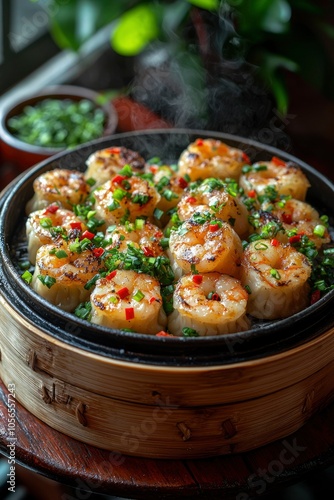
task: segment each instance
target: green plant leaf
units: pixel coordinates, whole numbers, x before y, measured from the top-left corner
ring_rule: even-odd
[[[194,5],[203,9],[210,10],[217,10],[219,6],[220,2],[220,0],[188,0],[188,2]]]
[[[270,5],[262,19],[262,29],[271,33],[283,33],[288,30],[289,24],[291,17],[291,7],[289,3],[285,0],[273,0]]]
[[[109,0],[99,0],[99,2],[92,0],[67,0],[64,4],[64,0],[55,0],[49,4],[50,20],[50,30],[53,37],[58,46],[63,49],[69,49],[77,51],[81,46],[87,40],[100,29],[115,19],[126,10],[131,1],[118,2],[113,2]]]
[[[122,15],[117,26],[111,36],[111,43],[114,50],[120,54],[126,56],[134,56],[141,52],[145,46],[159,35],[159,28],[156,11],[151,4],[146,3],[146,4],[139,5],[129,10]]]
[[[178,0],[172,4],[168,3],[164,5],[159,14],[160,16],[159,21],[163,31],[166,36],[172,39],[176,36],[175,34],[178,28],[182,23],[188,14],[191,7],[188,2],[186,2],[183,0]]]
[[[267,82],[276,101],[278,111],[283,114],[287,113],[289,99],[287,89],[285,85],[283,77],[280,71],[282,68],[292,72],[296,72],[300,69],[294,60],[279,55],[268,52],[264,52],[262,55],[262,59],[260,71],[263,79]]]

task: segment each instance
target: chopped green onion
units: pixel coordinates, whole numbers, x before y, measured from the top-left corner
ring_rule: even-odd
[[[91,318],[91,314],[92,306],[90,302],[85,302],[80,304],[79,304],[74,311],[74,313],[78,318],[88,320],[88,322]]]
[[[117,173],[120,175],[128,177],[132,177],[133,173],[131,166],[128,164],[127,164]]]
[[[268,248],[268,245],[263,242],[258,241],[254,246],[255,249],[258,250],[264,250]]]
[[[197,337],[199,336],[198,332],[194,329],[188,327],[184,327],[182,330],[182,333],[184,337]]]
[[[30,284],[32,280],[33,276],[32,273],[30,273],[27,269],[21,276],[24,281],[28,284]]]
[[[41,218],[40,225],[44,228],[49,228],[53,226],[53,223],[51,219],[49,218],[43,218],[42,220]]]
[[[278,271],[279,270],[273,269],[270,270],[270,275],[277,280],[281,279],[281,277]]]
[[[121,201],[127,194],[128,193],[124,190],[120,188],[117,188],[113,193],[113,199],[117,201]]]
[[[136,290],[138,291],[133,295],[133,299],[137,301],[138,302],[139,302],[145,297],[144,293],[140,290]]]
[[[141,218],[136,218],[135,223],[135,228],[138,230],[142,230],[144,228],[146,220]]]
[[[316,225],[313,231],[313,234],[320,237],[323,237],[325,233],[326,229],[326,227],[322,225],[318,224],[319,225]]]
[[[60,259],[63,258],[68,257],[68,253],[67,255],[66,251],[62,250],[57,251],[55,252],[55,256]]]
[[[41,281],[43,285],[48,286],[46,287],[50,289],[56,282],[56,279],[50,276],[46,275],[47,276],[38,275],[37,278]]]
[[[154,217],[158,220],[160,220],[164,214],[164,211],[160,210],[162,209],[155,208],[154,212],[153,213]]]
[[[110,211],[113,211],[119,208],[120,207],[120,203],[119,205],[118,201],[114,200],[108,207],[109,212]]]

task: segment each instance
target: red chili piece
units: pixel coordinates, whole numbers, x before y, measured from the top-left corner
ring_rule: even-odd
[[[156,173],[157,172],[159,167],[156,165],[152,165],[151,167],[150,165],[150,170],[152,173]]]
[[[46,208],[44,213],[49,213],[53,214],[56,213],[59,208],[59,206],[55,204],[51,204],[53,205],[50,205]]]
[[[270,242],[272,246],[276,246],[275,247],[279,245],[279,241],[275,238],[272,238]]]
[[[120,289],[117,293],[117,295],[121,298],[119,299],[123,299],[127,297],[130,293],[127,287],[124,287]]]
[[[254,190],[250,190],[248,193],[248,197],[253,198],[257,197],[256,196],[256,191]]]
[[[248,155],[244,152],[242,152],[242,160],[248,163],[250,163],[250,159]]]
[[[126,179],[126,176],[118,175],[116,175],[112,180],[113,183],[119,184],[123,183],[121,182]]]
[[[82,234],[82,239],[86,238],[91,240],[92,239],[93,239],[95,235],[91,232],[87,230],[85,230]]]
[[[218,230],[220,226],[218,226],[220,225],[216,223],[214,224],[210,224],[209,227],[210,232],[214,232]]]
[[[195,284],[201,284],[203,280],[203,276],[201,275],[193,275],[192,279]]]
[[[109,280],[113,279],[116,275],[117,271],[115,270],[111,272],[107,275],[106,274],[106,279]]]
[[[130,320],[134,318],[135,316],[135,312],[133,307],[129,307],[131,308],[125,308],[125,312],[126,320]]]
[[[283,213],[282,218],[283,222],[287,224],[291,224],[293,222],[292,219],[292,215],[288,213]]]
[[[298,234],[291,236],[289,239],[289,243],[294,244],[292,243],[297,243],[301,240],[302,234]]]
[[[113,154],[119,154],[121,150],[120,149],[119,147],[114,147],[106,149],[107,152]]]
[[[192,204],[196,203],[197,199],[196,201],[196,198],[195,198],[191,196],[192,197],[189,197],[185,200],[189,203]]]
[[[213,293],[211,297],[211,300],[220,301],[220,297],[217,293]]]
[[[82,229],[81,222],[72,222],[70,223],[71,229],[77,229],[81,230]]]
[[[164,331],[161,331],[157,333],[156,336],[161,337],[172,337],[174,336]]]
[[[143,247],[143,251],[145,256],[149,257],[153,257],[154,255],[153,250],[148,247]]]
[[[182,177],[181,176],[178,180],[179,187],[183,189],[184,189],[188,186],[188,182]]]
[[[278,166],[285,166],[286,164],[286,162],[285,162],[279,158],[275,156],[273,156],[271,160],[271,162]]]
[[[155,297],[151,297],[149,300],[149,304],[151,304],[156,301],[156,298]]]
[[[197,139],[196,142],[197,147],[198,146],[202,146],[204,143],[203,139]]]
[[[93,254],[95,257],[99,257],[104,253],[104,249],[101,247],[97,247],[99,248],[94,248],[93,250]]]

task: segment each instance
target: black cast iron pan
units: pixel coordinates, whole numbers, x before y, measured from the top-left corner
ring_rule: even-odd
[[[173,366],[196,366],[238,362],[275,354],[304,343],[326,331],[334,325],[334,291],[330,292],[313,305],[289,318],[273,322],[259,322],[249,331],[225,336],[192,338],[166,338],[113,330],[91,324],[53,306],[40,297],[22,280],[15,264],[15,251],[18,234],[24,223],[24,208],[26,203],[33,195],[32,181],[42,173],[55,168],[65,168],[84,171],[86,160],[91,153],[99,149],[119,145],[138,151],[147,159],[157,156],[166,161],[176,161],[183,149],[198,137],[213,137],[244,150],[250,157],[253,162],[259,160],[265,161],[274,156],[297,163],[303,169],[311,184],[307,200],[322,212],[330,216],[334,213],[334,185],[324,176],[308,165],[289,154],[272,147],[250,140],[226,134],[206,131],[182,130],[171,130],[136,132],[115,135],[86,144],[73,150],[61,153],[37,165],[16,179],[2,194],[0,202],[0,241],[1,263],[0,276],[2,296],[30,323],[44,332],[62,341],[93,353],[128,361]]]

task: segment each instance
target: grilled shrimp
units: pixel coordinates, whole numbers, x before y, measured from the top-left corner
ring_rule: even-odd
[[[155,334],[165,329],[167,322],[167,318],[162,306],[162,299],[158,280],[149,275],[141,274],[131,270],[118,270],[112,272],[104,278],[98,280],[90,298],[92,309],[92,315],[91,319],[92,323],[117,329],[130,329],[136,332],[150,334]]]
[[[330,236],[327,228],[321,219],[317,210],[307,203],[296,199],[290,199],[282,203],[277,203],[271,204],[267,202],[262,205],[263,210],[267,211],[268,210],[271,216],[276,217],[284,230],[277,233],[277,239],[285,243],[289,242],[289,239],[296,239],[296,237],[304,235],[313,242],[316,248],[318,249],[324,244],[330,242]]]
[[[85,174],[85,179],[94,179],[95,181],[94,187],[96,187],[103,184],[120,171],[125,165],[129,165],[134,171],[143,172],[145,165],[145,161],[138,152],[133,151],[124,147],[112,147],[97,151],[90,155],[86,162],[87,168]]]
[[[155,209],[160,200],[160,196],[156,189],[145,180],[134,176],[127,178],[121,175],[117,175],[105,183],[94,191],[96,216],[105,221],[105,226],[119,223],[123,220],[135,221],[137,217],[152,217]]]
[[[284,318],[294,314],[305,308],[309,303],[309,288],[308,279],[311,274],[311,265],[306,257],[288,244],[276,243],[272,245],[269,240],[262,239],[249,244],[244,252],[241,263],[241,283],[250,292],[248,303],[247,312],[258,319],[275,319]]]
[[[211,183],[205,181],[200,185],[188,193],[184,194],[178,204],[178,217],[183,221],[190,218],[195,213],[209,212],[226,222],[229,222],[238,235],[242,238],[246,238],[249,233],[248,212],[245,206],[237,196],[230,195],[223,183],[214,179],[208,179]]]
[[[161,230],[153,224],[146,220],[141,219],[137,219],[134,223],[130,223],[126,225],[119,225],[112,227],[110,232],[107,231],[107,240],[109,238],[109,243],[106,247],[106,251],[110,248],[117,248],[120,252],[127,251],[129,241],[135,244],[142,249],[145,255],[155,257],[164,254],[164,250],[161,244],[161,239],[163,238],[163,234]]]
[[[195,266],[197,272],[206,273],[215,271],[237,277],[239,276],[239,269],[242,252],[242,244],[240,238],[229,224],[220,220],[204,220],[199,213],[199,219],[194,215],[191,219],[184,221],[180,227],[176,230],[171,230],[169,244],[168,255],[171,261],[174,272],[179,278],[182,273],[190,273]]]
[[[258,162],[253,165],[248,172],[242,174],[239,181],[240,185],[246,193],[254,191],[259,195],[264,195],[269,187],[273,188],[277,191],[278,195],[289,195],[294,198],[304,201],[307,191],[310,185],[305,175],[297,165],[290,163],[286,163],[274,156],[271,161]]]
[[[183,177],[187,174],[192,181],[209,177],[222,179],[227,178],[239,179],[243,165],[247,164],[249,159],[242,150],[233,148],[218,140],[212,139],[198,139],[190,144],[182,153],[178,161],[179,175]]]
[[[219,335],[247,330],[250,326],[250,322],[246,315],[246,310],[248,295],[238,279],[219,273],[209,273],[201,275],[185,275],[178,281],[174,294],[173,302],[174,310],[168,318],[168,330],[173,334],[178,336],[187,335],[187,329],[191,329],[194,335],[205,336]]]
[[[73,205],[79,204],[83,202],[90,192],[90,188],[81,172],[64,169],[54,169],[54,170],[44,173],[35,179],[33,184],[34,194],[31,200],[26,204],[26,213],[28,214],[34,211],[42,209],[53,203],[56,203],[67,209],[72,209]]]
[[[28,243],[28,253],[29,261],[33,264],[35,264],[37,251],[42,245],[49,244],[62,240],[62,237],[76,238],[80,232],[86,230],[86,225],[70,210],[60,208],[54,204],[45,209],[32,212],[28,217],[26,224],[26,232]]]
[[[37,250],[35,270],[32,281],[32,287],[39,295],[43,297],[51,303],[66,311],[71,312],[82,302],[88,300],[90,293],[85,287],[88,281],[90,280],[99,272],[101,265],[100,259],[94,255],[94,252],[90,250],[85,250],[81,253],[73,253],[64,241],[61,245],[56,245],[52,244],[44,245]]]

